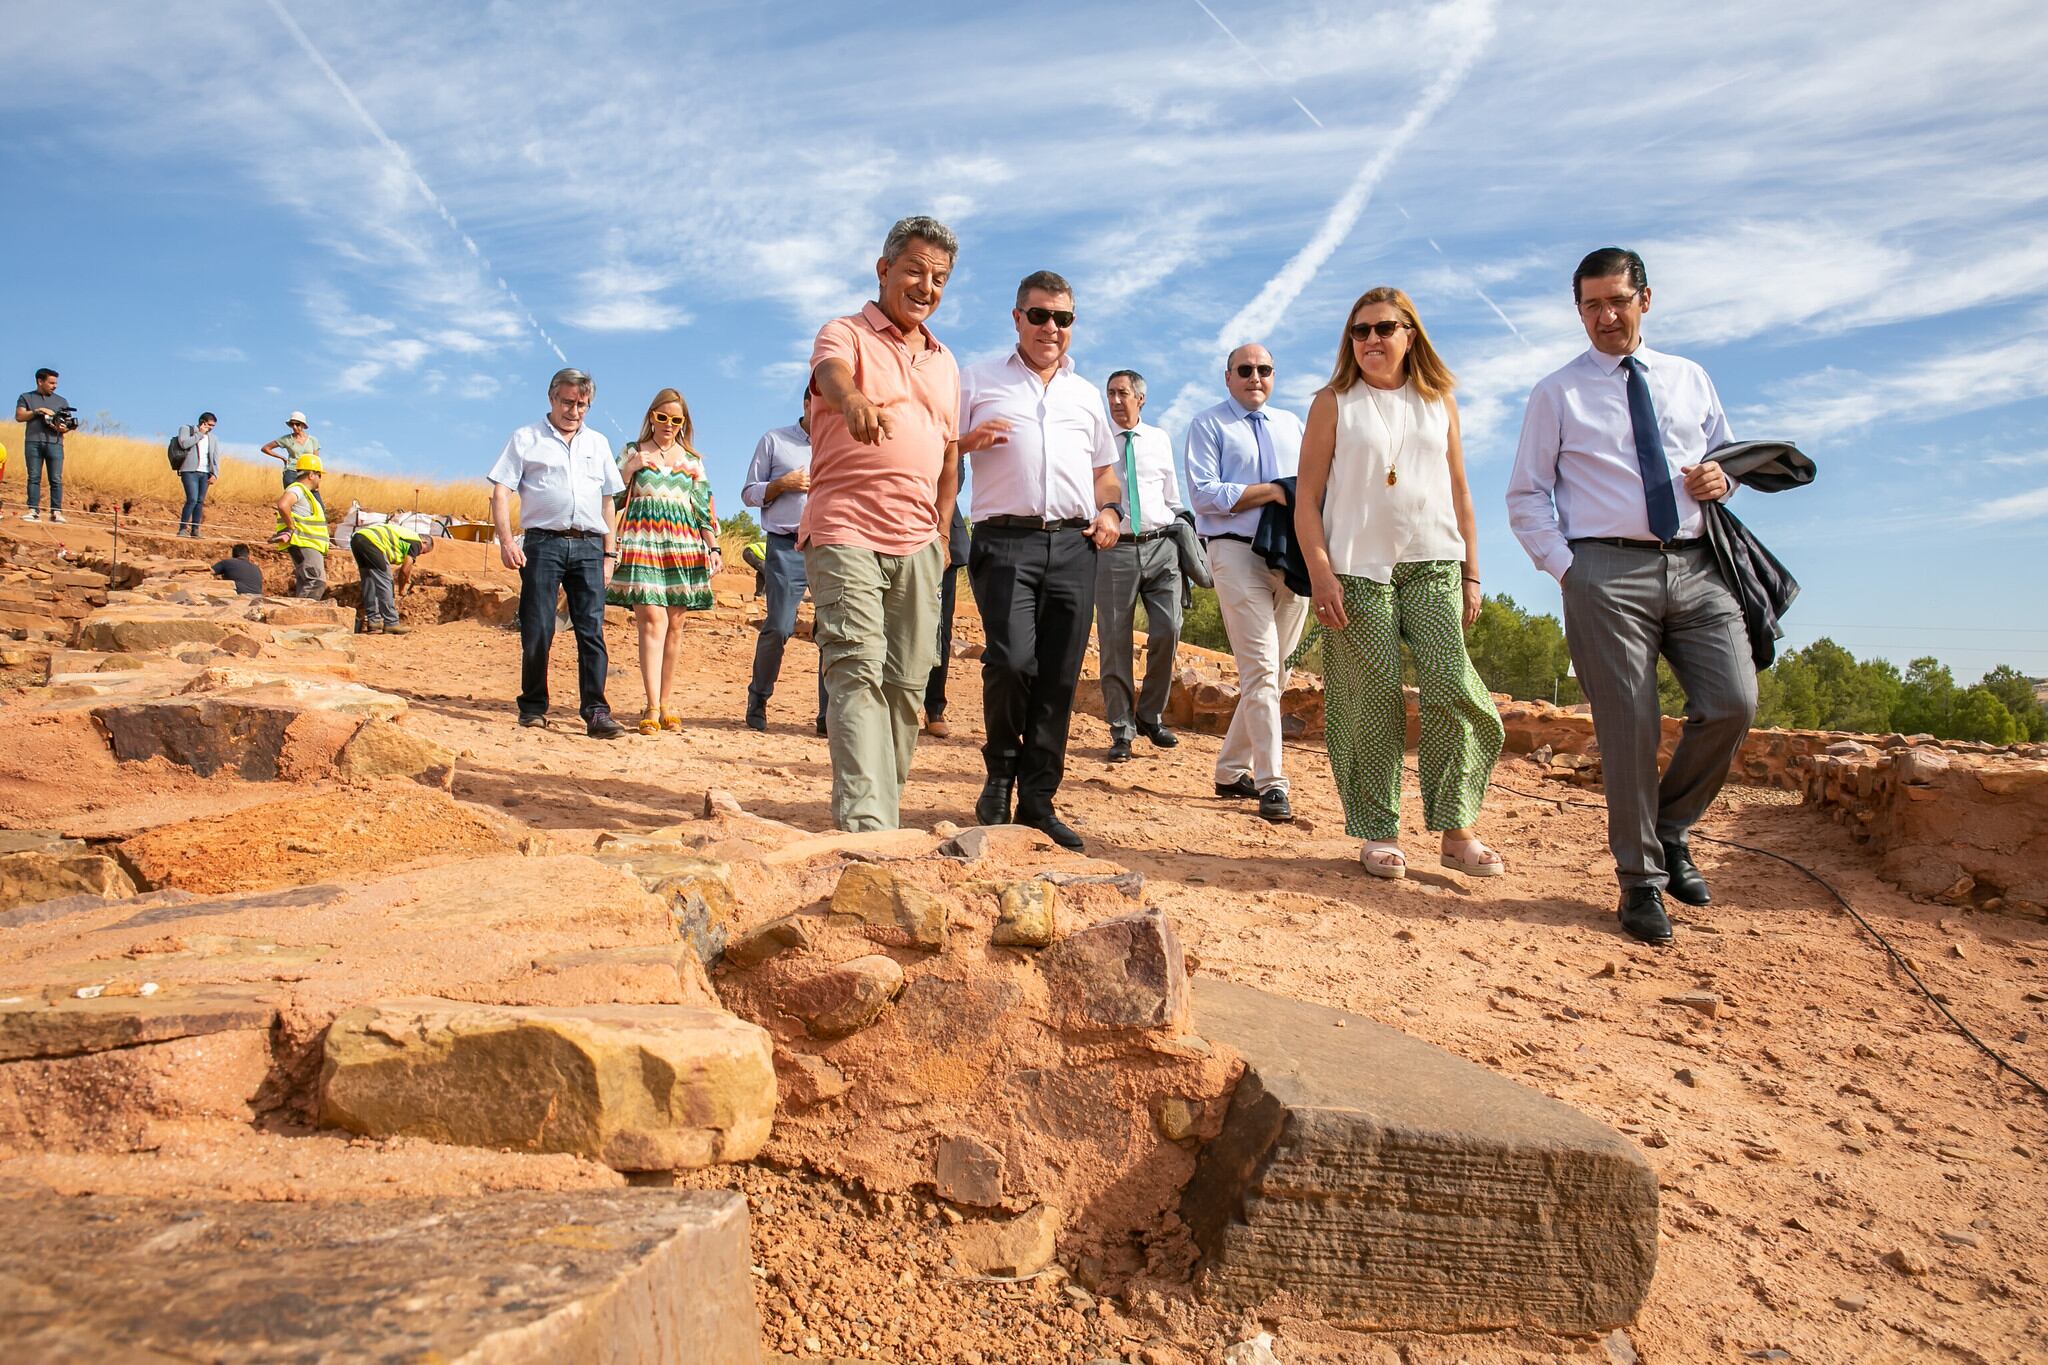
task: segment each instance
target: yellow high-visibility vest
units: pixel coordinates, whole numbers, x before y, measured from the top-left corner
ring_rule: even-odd
[[[330,542],[327,517],[318,495],[301,482],[292,486],[294,504],[289,523],[282,513],[277,516],[275,531],[290,531],[286,542],[287,548],[301,548],[325,554]]]
[[[362,526],[354,533],[377,547],[391,565],[395,567],[417,548],[420,538],[417,534],[389,522]]]

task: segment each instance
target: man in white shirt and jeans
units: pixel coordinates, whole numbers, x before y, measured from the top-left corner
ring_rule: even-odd
[[[985,628],[983,663],[986,783],[975,810],[979,824],[1000,824],[1014,822],[1041,830],[1065,848],[1080,849],[1083,841],[1054,811],[1053,800],[1063,775],[1072,702],[1094,612],[1097,550],[1115,544],[1123,521],[1110,427],[1095,387],[1076,373],[1068,353],[1075,317],[1071,285],[1056,273],[1039,270],[1019,283],[1012,315],[1018,339],[1013,352],[962,371],[958,450],[973,455],[971,505],[974,528],[967,572]]]
[[[1663,892],[1695,907],[1709,904],[1708,886],[1688,855],[1688,833],[1718,792],[1755,716],[1756,677],[1739,602],[1720,574],[1704,532],[1701,504],[1726,498],[1733,488],[1719,465],[1702,457],[1732,439],[1716,390],[1700,365],[1643,346],[1640,327],[1652,301],[1644,264],[1637,253],[1610,246],[1587,255],[1573,276],[1574,300],[1592,348],[1538,383],[1531,395],[1506,498],[1512,530],[1534,562],[1561,583],[1568,643],[1576,674],[1592,707],[1609,813],[1609,840],[1622,892],[1617,914],[1628,935],[1658,946],[1673,938]],[[1688,698],[1680,742],[1660,781],[1657,765],[1661,728],[1655,663],[1663,654]]]
[[[1206,547],[1219,604],[1238,673],[1239,699],[1214,769],[1216,795],[1257,800],[1259,817],[1275,824],[1292,821],[1288,782],[1283,770],[1280,702],[1286,681],[1286,663],[1301,639],[1311,602],[1286,588],[1283,576],[1256,553],[1252,545],[1265,506],[1287,500],[1276,480],[1297,475],[1303,426],[1296,414],[1268,406],[1274,385],[1274,363],[1265,346],[1253,342],[1236,348],[1226,360],[1225,383],[1231,397],[1197,415],[1190,427],[1187,449],[1189,500]]]
[[[1144,377],[1133,369],[1113,372],[1106,384],[1126,520],[1117,544],[1100,552],[1097,559],[1096,616],[1104,716],[1113,737],[1106,759],[1113,763],[1128,761],[1134,736],[1142,733],[1157,748],[1174,748],[1179,739],[1161,722],[1170,691],[1181,626],[1181,581],[1178,542],[1173,533],[1175,515],[1182,507],[1171,441],[1163,430],[1140,420],[1147,393]],[[1146,668],[1142,691],[1135,691],[1133,637],[1135,605],[1142,598],[1147,616]]]
[[[584,424],[594,393],[594,380],[580,369],[564,368],[551,377],[548,418],[514,432],[490,471],[491,507],[503,564],[521,573],[520,623],[522,650],[522,686],[518,701],[520,727],[547,725],[549,655],[555,629],[557,591],[565,592],[577,644],[580,711],[590,737],[612,740],[626,732],[610,713],[603,689],[609,662],[602,628],[607,580],[617,558],[615,539],[617,511],[612,498],[626,487],[607,439]],[[522,533],[516,540],[511,529],[511,497],[517,492]]]

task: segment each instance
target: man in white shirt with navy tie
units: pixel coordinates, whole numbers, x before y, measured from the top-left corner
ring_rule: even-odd
[[[1640,331],[1652,297],[1641,257],[1611,246],[1588,254],[1573,276],[1574,301],[1592,346],[1533,389],[1507,494],[1511,528],[1534,562],[1561,583],[1567,639],[1576,674],[1593,710],[1609,813],[1609,840],[1622,893],[1617,913],[1625,933],[1657,946],[1673,938],[1664,892],[1694,907],[1709,904],[1708,886],[1689,856],[1688,833],[1717,795],[1756,712],[1756,677],[1740,607],[1705,538],[1701,504],[1727,498],[1732,484],[1706,453],[1733,439],[1712,382],[1697,363],[1643,346]],[[1679,744],[1660,780],[1657,764],[1661,730],[1655,663],[1662,654],[1686,692],[1686,714]]]
[[[1265,505],[1287,501],[1278,479],[1297,475],[1303,426],[1296,414],[1269,405],[1276,367],[1266,347],[1253,342],[1234,349],[1226,360],[1225,381],[1230,397],[1194,417],[1186,444],[1189,499],[1209,559],[1220,610],[1238,672],[1239,699],[1214,769],[1216,795],[1257,800],[1259,817],[1276,824],[1292,821],[1288,782],[1282,764],[1281,700],[1287,677],[1286,662],[1300,641],[1311,602],[1287,589],[1282,575],[1252,548]]]
[[[1174,516],[1182,507],[1171,440],[1162,429],[1140,420],[1147,394],[1144,377],[1132,369],[1112,373],[1105,385],[1126,515],[1118,543],[1097,553],[1096,622],[1105,720],[1112,735],[1107,761],[1114,763],[1130,760],[1134,738],[1142,733],[1156,748],[1173,748],[1179,740],[1163,723],[1163,712],[1169,697],[1181,627],[1181,577]],[[1134,688],[1134,608],[1141,598],[1146,610],[1146,665],[1142,691]]]

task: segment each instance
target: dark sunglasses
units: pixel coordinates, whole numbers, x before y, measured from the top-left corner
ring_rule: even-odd
[[[1355,341],[1363,341],[1376,334],[1380,339],[1388,339],[1398,331],[1408,328],[1409,324],[1398,320],[1384,320],[1374,323],[1354,323],[1348,329],[1349,336]]]
[[[1070,310],[1056,310],[1039,307],[1023,309],[1023,316],[1030,325],[1036,327],[1043,326],[1049,319],[1062,329],[1072,327],[1076,314]]]
[[[1242,379],[1250,379],[1254,374],[1262,378],[1270,377],[1274,371],[1274,367],[1270,364],[1241,364],[1235,367],[1235,374]]]

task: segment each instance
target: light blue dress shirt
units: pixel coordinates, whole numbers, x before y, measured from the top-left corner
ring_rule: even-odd
[[[1569,541],[1580,538],[1653,539],[1627,395],[1627,376],[1620,372],[1621,358],[1590,349],[1537,383],[1530,396],[1506,498],[1511,530],[1538,567],[1560,580],[1574,558]],[[1679,516],[1678,538],[1691,539],[1704,533],[1700,505],[1684,487],[1682,470],[1701,462],[1706,453],[1734,439],[1711,379],[1696,362],[1639,345],[1633,354],[1641,363],[1657,418]]]
[[[610,498],[625,487],[607,438],[585,425],[568,440],[546,419],[514,431],[488,474],[489,481],[515,491],[519,498],[519,519],[522,532],[539,529],[560,531],[573,530],[602,534],[606,529],[604,510]]]
[[[760,525],[765,533],[795,536],[807,498],[804,492],[786,492],[769,501],[766,497],[768,485],[785,474],[808,468],[812,453],[809,437],[799,423],[769,430],[759,439],[746,473],[741,496],[744,504],[761,509]]]
[[[1228,398],[1194,417],[1188,433],[1186,460],[1190,507],[1195,513],[1197,532],[1204,537],[1229,534],[1250,538],[1256,534],[1264,506],[1235,512],[1231,511],[1248,486],[1297,475],[1303,426],[1299,416],[1269,404],[1257,411],[1265,417],[1268,441],[1259,443],[1250,411],[1233,398]]]

